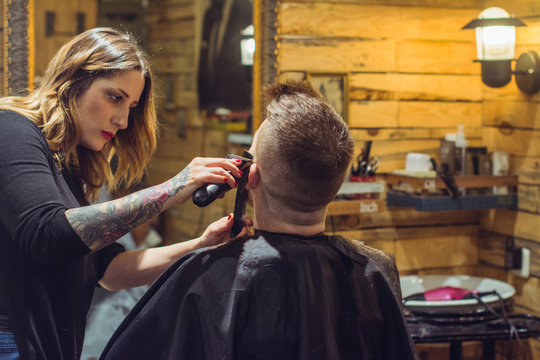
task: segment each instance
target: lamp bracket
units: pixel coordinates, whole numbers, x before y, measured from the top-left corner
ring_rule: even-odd
[[[511,59],[499,60],[486,60],[474,59],[473,62],[477,62],[481,63],[486,62],[491,62],[491,61],[495,62],[499,61],[498,62],[504,61],[505,62],[510,61],[510,62],[518,60],[514,58]]]
[[[529,94],[533,94],[540,90],[540,57],[536,51],[531,51],[524,53],[517,59],[514,72],[517,87],[523,92]]]

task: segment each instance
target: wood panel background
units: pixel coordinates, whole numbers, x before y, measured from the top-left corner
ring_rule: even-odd
[[[301,78],[310,73],[346,73],[348,77],[348,121],[356,141],[356,153],[360,151],[365,140],[372,140],[372,153],[381,159],[380,172],[403,168],[407,152],[423,152],[437,158],[440,141],[447,132],[455,132],[457,124],[463,124],[470,146],[487,146],[489,151],[502,150],[511,153],[512,172],[520,175],[520,211],[503,210],[462,213],[444,212],[420,213],[405,209],[391,208],[377,214],[334,217],[328,220],[327,231],[360,240],[394,254],[401,274],[451,274],[460,273],[497,278],[512,283],[517,289],[517,310],[535,314],[540,311],[538,250],[540,239],[536,227],[540,209],[540,161],[538,109],[540,95],[528,96],[519,92],[514,82],[501,89],[492,89],[481,84],[479,64],[472,62],[476,58],[474,31],[464,31],[460,28],[487,6],[500,6],[524,19],[528,27],[518,29],[516,56],[528,50],[540,50],[540,6],[533,0],[511,1],[280,1],[278,11],[279,44],[278,49],[278,73],[281,78]],[[504,259],[506,239],[513,236],[516,245],[531,248],[532,270],[530,279],[518,279],[505,269]],[[422,349],[422,358],[437,359],[444,355],[439,352]],[[540,344],[534,339],[529,346],[535,357],[540,358]],[[474,351],[466,358],[479,358],[480,354]]]
[[[36,81],[39,81],[40,74],[42,74],[48,63],[57,51],[68,39],[77,34],[77,13],[81,13],[85,15],[85,28],[88,29],[97,26],[97,18],[98,0],[72,0],[68,1],[50,0],[34,0],[35,22],[35,41],[36,45],[35,64],[35,69]],[[54,32],[48,37],[46,33],[46,12],[50,12],[54,14]]]
[[[498,269],[503,269],[505,248],[508,240],[513,240],[516,246],[525,247],[531,250],[531,277],[527,279],[518,278],[508,271],[506,279],[516,288],[516,311],[540,315],[539,258],[540,239],[537,227],[540,219],[539,170],[540,152],[538,146],[539,128],[539,108],[540,94],[527,95],[519,91],[514,81],[500,89],[484,87],[482,116],[484,132],[484,144],[491,150],[507,150],[511,156],[510,166],[513,173],[519,175],[519,211],[501,210],[494,210],[483,213],[481,217],[481,236],[479,240],[479,258],[482,263]],[[531,0],[507,1],[498,1],[486,0],[484,6],[500,6],[524,20],[528,27],[518,28],[516,32],[516,57],[527,51],[540,51],[540,2]],[[533,339],[530,343],[533,358],[540,358],[540,342]]]
[[[444,2],[435,7],[388,5],[372,5],[361,2],[290,2],[282,1],[279,12],[280,45],[278,55],[278,71],[283,78],[290,72],[322,73],[347,72],[349,82],[349,123],[352,130],[360,130],[359,145],[366,140],[373,140],[372,152],[381,158],[380,171],[384,172],[403,167],[406,154],[411,151],[428,153],[436,157],[441,137],[446,133],[454,131],[457,124],[464,124],[470,144],[481,144],[482,112],[482,84],[478,81],[479,67],[471,61],[475,55],[474,33],[459,30],[467,20],[477,16],[479,9],[444,7]],[[385,134],[394,135],[388,139]]]

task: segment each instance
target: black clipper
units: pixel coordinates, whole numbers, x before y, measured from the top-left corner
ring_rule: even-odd
[[[200,207],[204,207],[210,204],[223,194],[232,189],[227,182],[218,184],[210,183],[204,185],[195,191],[192,198],[194,204]],[[242,172],[242,176],[236,180],[238,185],[242,182],[247,181],[247,177],[249,172],[249,167],[252,161],[251,158],[245,157],[240,156],[232,154],[228,154],[225,158],[234,159],[239,159],[243,161],[237,166]]]
[[[248,197],[248,191],[246,188],[247,183],[250,169],[249,165],[246,170],[243,170],[243,175],[237,183],[237,191],[235,200],[234,215],[234,221],[233,226],[231,230],[231,237],[234,238],[241,232],[244,227],[244,219],[246,204]],[[243,154],[244,158],[250,159],[249,162],[251,165],[251,160],[253,157],[248,151],[244,151]]]

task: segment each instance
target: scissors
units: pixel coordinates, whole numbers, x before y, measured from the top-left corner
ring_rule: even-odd
[[[357,165],[352,167],[352,176],[365,177],[374,176],[376,171],[379,166],[379,159],[374,157],[370,157],[370,152],[372,143],[371,139],[365,142],[364,147],[359,155],[357,156],[356,161]]]

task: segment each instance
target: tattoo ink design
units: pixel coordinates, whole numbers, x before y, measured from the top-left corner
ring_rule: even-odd
[[[170,180],[172,184],[174,190],[171,191],[171,196],[175,196],[178,192],[184,188],[189,179],[190,169],[189,165],[185,168],[178,174]]]
[[[170,180],[162,184],[151,187],[109,202],[66,210],[66,217],[85,245],[93,251],[101,248],[115,241],[136,227],[144,223],[160,213],[163,209],[164,203],[184,188],[189,178],[190,170],[188,166]]]

